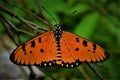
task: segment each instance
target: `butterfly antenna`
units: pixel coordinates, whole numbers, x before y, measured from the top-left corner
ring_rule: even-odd
[[[57,25],[57,22],[53,16],[49,13],[47,9],[43,6],[42,8],[50,15]]]
[[[60,20],[59,25],[61,23],[70,16],[77,12],[77,10],[74,10],[73,12],[66,16]],[[64,20],[63,21],[63,19],[64,19]]]

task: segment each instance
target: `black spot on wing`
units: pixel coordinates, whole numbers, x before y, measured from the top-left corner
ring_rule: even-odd
[[[76,42],[78,42],[79,44],[80,41],[78,37],[76,38]]]
[[[22,44],[22,50],[25,51],[26,51],[25,46],[25,44]]]
[[[93,50],[96,50],[96,46],[97,48],[96,44],[93,43]]]
[[[39,52],[44,53],[44,50],[42,49],[39,50],[41,51]]]
[[[40,43],[42,42],[40,36],[38,39],[39,44]]]
[[[87,51],[90,52],[90,50]]]
[[[31,53],[32,53],[32,51],[28,52]]]
[[[33,47],[34,49],[35,45],[35,41],[33,40],[31,43],[31,47]]]
[[[79,48],[75,48],[75,51],[79,51]]]
[[[25,55],[26,55],[26,53],[25,44],[22,44],[22,49]]]
[[[85,40],[83,40],[83,44],[85,47],[88,46],[87,43],[87,41]]]

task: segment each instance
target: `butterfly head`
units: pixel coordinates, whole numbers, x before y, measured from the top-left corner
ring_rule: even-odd
[[[61,28],[59,24],[55,24],[57,25],[54,25],[54,29],[53,33],[54,31],[54,36],[56,40],[60,40],[60,39],[62,36],[62,32]]]
[[[54,31],[55,29],[60,30],[61,28],[60,24],[56,24],[55,26],[54,24]]]

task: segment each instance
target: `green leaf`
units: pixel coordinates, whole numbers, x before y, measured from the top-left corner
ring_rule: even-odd
[[[82,36],[86,38],[90,38],[90,37],[94,30],[96,26],[95,27],[98,17],[99,19],[99,14],[97,12],[93,12],[93,13],[86,15],[80,23],[79,21],[79,23],[76,27],[74,31],[74,33]]]

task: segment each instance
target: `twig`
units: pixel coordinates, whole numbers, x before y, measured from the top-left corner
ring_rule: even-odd
[[[29,80],[34,80],[35,78],[35,72],[34,74],[33,70],[31,66],[28,66],[28,67],[30,71]]]
[[[5,18],[2,17],[2,15],[0,14],[0,19],[8,35],[9,35],[10,39],[12,39],[13,42],[17,45],[19,45],[19,43],[13,38],[13,34],[8,27],[8,25],[5,22],[7,22],[5,21]],[[27,75],[27,73],[25,72],[25,70],[20,66],[20,68],[25,75]],[[9,52],[6,46],[4,43],[1,44],[6,48],[7,51]],[[3,42],[4,42],[4,41]]]
[[[41,10],[42,17],[42,18],[39,16],[38,16],[30,11],[23,8],[15,5],[11,3],[9,3],[9,4],[18,8],[25,11],[26,13],[31,15],[35,17],[39,20],[46,24],[47,26],[48,24],[48,28],[49,26],[51,30],[52,26],[50,22],[49,22],[43,14],[42,12]],[[42,10],[40,6],[38,6],[40,4],[36,2],[38,1],[35,1],[37,5],[39,9]]]
[[[81,74],[83,74],[83,76],[87,79],[85,80],[90,80],[90,78],[88,74],[87,75],[82,65],[80,65],[78,69],[80,70]]]
[[[32,34],[23,30],[20,30],[15,27],[10,21],[1,16],[4,21],[17,32],[25,33],[26,34],[34,37],[34,34]]]
[[[104,79],[96,69],[94,69],[90,63],[87,63],[87,65],[88,65],[91,70],[92,68],[92,70],[101,80],[105,80]]]
[[[9,36],[17,46],[18,44],[18,43],[13,37],[13,35],[11,31],[10,30],[9,28],[8,30],[7,24],[4,23],[4,19],[2,17],[0,13],[0,19],[5,29],[6,30],[8,31],[6,31]]]
[[[21,21],[25,24],[28,25],[28,26],[36,31],[38,30],[38,28],[42,30],[47,31],[44,29],[39,27],[35,24],[31,22],[26,20],[21,17],[18,16],[6,8],[1,5],[0,6],[0,10],[1,10],[6,13],[12,16],[13,16]],[[32,24],[32,25],[31,26],[31,24]],[[33,25],[35,26],[32,26]]]

